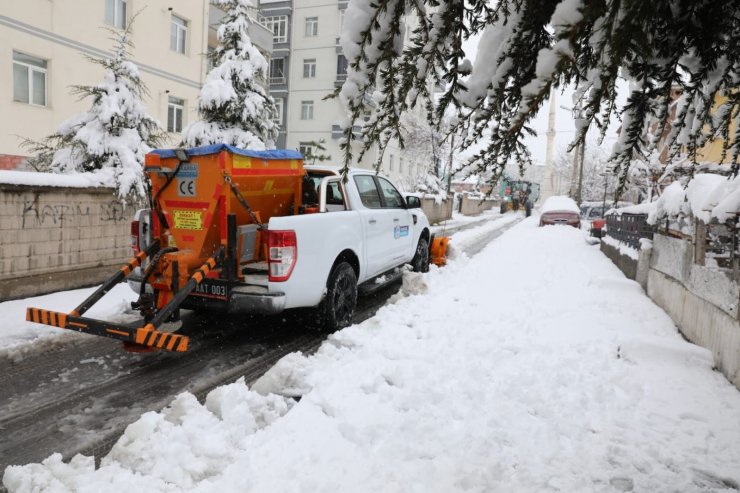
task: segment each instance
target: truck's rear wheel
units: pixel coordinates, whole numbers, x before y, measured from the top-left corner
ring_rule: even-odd
[[[357,278],[354,270],[348,262],[339,262],[331,271],[327,284],[327,292],[323,300],[317,309],[320,326],[324,331],[334,331],[350,325],[357,300]]]
[[[420,272],[424,273],[429,271],[429,245],[427,240],[422,236],[419,240],[415,254],[411,262],[411,265],[414,272]]]

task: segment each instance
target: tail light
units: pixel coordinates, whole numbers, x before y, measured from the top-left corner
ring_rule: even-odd
[[[133,250],[134,254],[138,254],[140,251],[140,223],[137,219],[131,222],[130,231],[130,238],[131,246]]]
[[[280,231],[269,230],[267,237],[269,274],[267,279],[272,282],[282,282],[288,280],[296,263],[297,257],[297,243],[295,231],[290,230]]]

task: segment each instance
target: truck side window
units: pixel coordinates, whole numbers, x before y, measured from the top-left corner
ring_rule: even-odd
[[[326,204],[329,205],[340,206],[344,209],[344,201],[342,191],[337,181],[332,181],[334,182],[329,183],[326,189]]]
[[[354,180],[356,185],[363,205],[368,208],[377,209],[382,208],[380,197],[374,178],[370,175],[355,175]]]
[[[385,201],[385,208],[405,208],[403,199],[401,195],[393,185],[387,180],[378,176],[378,179],[383,197]]]

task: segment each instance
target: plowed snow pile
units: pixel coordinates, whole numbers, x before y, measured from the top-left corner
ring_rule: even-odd
[[[190,491],[215,492],[519,492],[564,491],[709,492],[733,490],[740,484],[740,393],[713,369],[712,354],[681,339],[670,319],[575,229],[563,227],[536,228],[535,219],[527,219],[471,259],[461,258],[407,283],[408,291],[367,321],[332,335],[314,356],[288,355],[250,390],[240,381],[213,391],[203,405],[189,394],[180,395],[166,411],[145,414],[129,429],[96,471],[93,459],[79,457],[65,464],[56,455],[39,464],[7,468],[3,483],[12,492],[41,491],[109,492]]]

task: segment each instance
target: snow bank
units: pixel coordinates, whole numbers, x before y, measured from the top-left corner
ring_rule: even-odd
[[[64,465],[56,455],[39,464],[7,468],[3,481],[10,491],[169,491],[332,492],[573,491],[704,492],[735,488],[740,484],[740,394],[713,367],[711,353],[682,340],[668,316],[657,307],[600,252],[586,245],[581,232],[573,228],[539,228],[530,217],[471,259],[464,258],[411,280],[397,301],[380,309],[375,317],[330,336],[314,355],[292,354],[283,359],[256,384],[260,396],[239,382],[213,392],[202,406],[185,393],[160,413],[148,413],[130,427],[97,471],[91,459],[79,457]]]
[[[115,184],[114,180],[108,180],[99,173],[79,173],[61,174],[40,172],[0,170],[0,183],[4,184],[61,187],[79,188],[96,187],[108,187],[113,188]]]
[[[4,321],[0,333],[0,355],[15,360],[21,359],[26,352],[37,352],[62,344],[78,341],[83,336],[71,331],[47,326],[26,321],[26,308],[32,306],[67,313],[79,304],[98,287],[59,292],[30,298],[0,302],[0,317]],[[131,311],[130,302],[136,299],[137,295],[126,284],[119,284],[110,291],[86,314],[93,318],[116,321],[129,321],[139,313]]]
[[[613,211],[617,213],[643,213],[648,214],[648,222],[654,224],[666,218],[675,219],[681,217],[694,217],[706,223],[716,220],[722,222],[732,219],[740,210],[740,176],[731,178],[716,174],[706,173],[699,173],[685,185],[678,181],[673,182],[665,189],[660,197],[654,202],[619,208]]]

